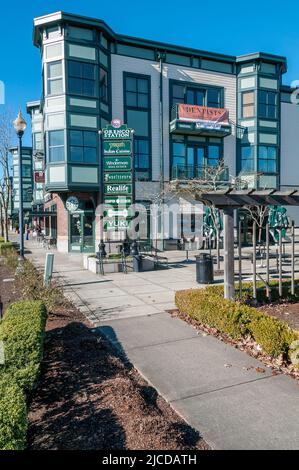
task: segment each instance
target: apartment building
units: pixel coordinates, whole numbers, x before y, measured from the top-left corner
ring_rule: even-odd
[[[223,160],[229,175],[241,175],[249,187],[264,188],[292,187],[298,184],[299,107],[295,102],[293,89],[282,84],[282,78],[287,68],[286,57],[261,52],[238,56],[231,56],[121,35],[113,31],[104,21],[61,12],[57,12],[34,19],[34,45],[40,50],[42,66],[43,96],[41,101],[29,103],[27,109],[32,118],[33,132],[33,157],[42,178],[35,183],[34,196],[37,204],[44,202],[44,210],[49,213],[49,232],[52,224],[59,251],[95,252],[101,239],[116,238],[119,234],[104,232],[96,209],[104,197],[102,137],[98,132],[115,122],[122,123],[134,131],[133,147],[134,169],[134,200],[148,206],[162,194],[166,201],[169,182],[176,179],[200,178],[206,167],[216,166]],[[186,234],[190,228],[184,226],[184,212],[186,205],[178,196],[177,201],[182,207],[181,232]],[[45,171],[45,183],[42,177]]]

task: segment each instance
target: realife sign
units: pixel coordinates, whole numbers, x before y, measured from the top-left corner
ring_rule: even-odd
[[[212,108],[203,106],[183,104],[178,104],[178,117],[180,120],[196,122],[197,121],[203,121],[207,122],[207,121],[215,123],[222,123],[229,124],[229,113],[227,109],[219,108]]]

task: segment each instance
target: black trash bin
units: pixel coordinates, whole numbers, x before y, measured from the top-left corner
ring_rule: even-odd
[[[207,253],[202,253],[196,256],[196,281],[201,284],[207,284],[212,283],[214,279],[213,276],[213,259],[211,255]]]

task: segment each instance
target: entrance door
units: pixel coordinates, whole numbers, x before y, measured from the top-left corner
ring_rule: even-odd
[[[205,150],[204,146],[200,145],[191,145],[187,147],[187,177],[190,178],[200,177],[201,174],[201,170],[204,164],[205,160]]]
[[[75,212],[70,214],[70,251],[85,252],[94,252],[95,248],[94,243],[94,211],[83,211],[81,212]]]

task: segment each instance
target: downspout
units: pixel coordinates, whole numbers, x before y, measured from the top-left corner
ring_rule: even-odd
[[[161,206],[162,210],[161,215],[161,232],[163,236],[162,241],[162,247],[164,250],[164,178],[164,143],[163,120],[163,63],[166,53],[158,51],[157,54],[157,60],[159,61],[160,81],[160,87],[159,110],[160,132],[160,186]]]

